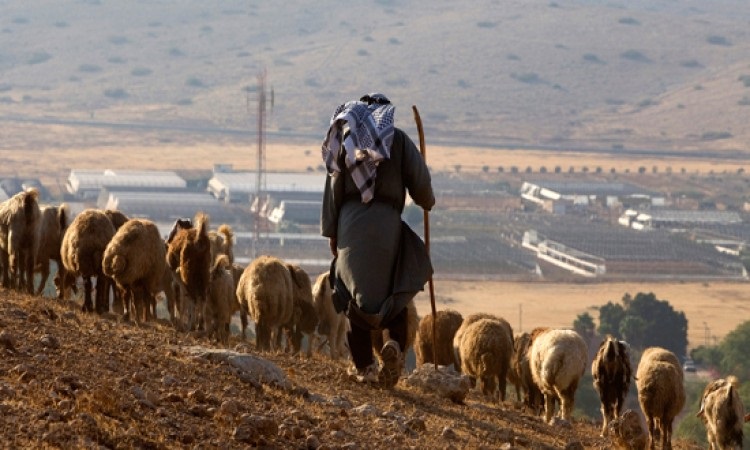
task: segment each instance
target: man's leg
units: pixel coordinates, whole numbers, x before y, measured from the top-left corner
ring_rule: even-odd
[[[377,382],[377,369],[374,361],[370,331],[357,326],[354,322],[350,321],[351,330],[347,334],[347,338],[354,366],[349,372],[349,375],[353,376],[360,382]]]

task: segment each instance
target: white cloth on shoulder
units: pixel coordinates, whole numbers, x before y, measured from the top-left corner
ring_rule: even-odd
[[[331,125],[322,146],[322,156],[329,174],[335,175],[341,172],[338,162],[338,157],[343,145],[346,166],[360,192],[363,203],[368,203],[373,197],[378,163],[385,159],[389,159],[394,133],[394,117],[395,107],[381,94],[371,94],[358,101],[351,101],[337,107],[330,121]]]

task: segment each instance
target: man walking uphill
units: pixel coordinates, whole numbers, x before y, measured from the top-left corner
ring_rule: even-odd
[[[402,130],[394,126],[394,107],[383,94],[369,94],[356,101],[350,101],[336,108],[322,148],[323,156],[329,175],[326,180],[321,217],[321,235],[328,237],[333,259],[330,278],[334,291],[334,306],[338,312],[345,311],[352,328],[347,337],[354,364],[348,373],[359,382],[378,382],[386,388],[392,388],[397,383],[403,367],[403,351],[407,337],[407,305],[423,287],[433,272],[424,243],[401,219],[407,191],[416,204],[429,211],[435,203],[428,167],[412,141]],[[372,330],[387,330],[389,338],[381,350],[382,367],[378,367],[373,354],[371,335]]]

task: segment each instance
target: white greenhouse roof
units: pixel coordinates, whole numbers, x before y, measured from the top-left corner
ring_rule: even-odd
[[[323,192],[326,173],[292,172],[267,172],[265,175],[265,190],[277,192],[289,191],[300,192]],[[233,192],[253,193],[256,189],[256,172],[243,172],[221,173],[215,173],[209,183],[210,186],[217,191],[223,189]]]
[[[187,184],[185,180],[178,175],[173,171],[146,171],[124,170],[112,170],[108,169],[103,171],[93,170],[81,170],[73,169],[68,178],[68,184],[71,192],[77,192],[85,190],[94,190],[103,187],[130,187],[135,188],[139,187],[160,188],[186,188]]]

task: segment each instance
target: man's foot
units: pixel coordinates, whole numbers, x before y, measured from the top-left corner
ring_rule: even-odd
[[[378,371],[376,363],[373,363],[363,369],[359,369],[352,365],[347,369],[347,375],[352,379],[357,382],[364,383],[378,383]]]
[[[378,374],[378,379],[382,386],[388,389],[393,388],[397,383],[400,377],[403,368],[402,355],[399,344],[393,340],[388,340],[384,345],[381,351],[381,355],[383,364]]]

